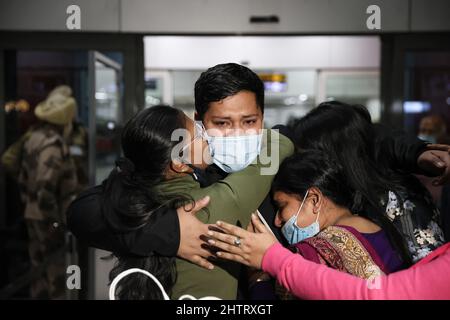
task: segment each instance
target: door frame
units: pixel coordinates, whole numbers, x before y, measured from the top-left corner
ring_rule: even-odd
[[[118,72],[117,84],[120,96],[120,105],[124,106],[122,87],[121,88],[122,76],[122,65],[111,59],[100,52],[92,50],[88,52],[88,69],[89,115],[88,119],[89,137],[89,153],[88,157],[89,167],[89,179],[90,185],[96,184],[96,136],[97,128],[96,115],[97,107],[95,95],[96,91],[96,62],[100,62],[106,66],[111,68]],[[111,254],[111,253],[95,248],[88,248],[87,278],[88,288],[88,299],[93,300],[105,298],[101,291],[107,290],[102,285],[101,280],[102,276],[98,277],[99,273],[106,267],[113,267],[112,260],[105,260],[101,258]],[[123,122],[123,108],[119,108],[118,120],[119,124]]]
[[[110,51],[122,53],[123,58],[122,71],[122,115],[123,119],[128,119],[140,109],[144,107],[144,89],[145,85],[144,74],[144,52],[143,35],[137,34],[85,33],[57,32],[30,32],[0,31],[0,100],[2,109],[6,98],[4,75],[5,71],[4,54],[5,50],[16,50],[63,51],[67,50],[82,51]],[[5,177],[0,167],[0,227],[5,218],[3,206],[5,206],[5,201],[1,198],[5,196]],[[80,299],[87,299],[91,294],[89,287],[91,280],[88,276],[82,276],[81,284],[82,288],[79,295]],[[0,132],[0,152],[4,151],[5,143],[5,131]],[[0,110],[0,130],[4,130],[4,110]],[[84,264],[87,269],[85,272],[89,275],[90,262],[88,257]],[[88,251],[85,255],[89,256]]]
[[[96,185],[96,101],[95,97],[96,87],[96,83],[95,62],[99,61],[105,65],[114,69],[119,72],[119,79],[122,80],[122,66],[115,61],[97,51],[88,51],[88,81],[89,103],[89,115],[88,119],[89,137],[89,154],[88,158],[89,168],[89,181],[90,185]],[[123,108],[124,106],[123,95],[121,86],[120,85],[121,81],[119,81],[118,86],[120,93],[120,103]],[[123,121],[123,113],[121,108],[119,108],[119,120]]]
[[[5,97],[5,83],[4,79],[5,75],[4,60],[4,54],[3,50],[0,50],[0,128],[5,128],[5,113],[4,106],[6,102]],[[6,213],[6,200],[5,202],[6,194],[6,174],[4,170],[2,165],[0,165],[0,212]],[[6,132],[0,133],[0,155],[4,152],[6,144]],[[0,228],[6,227],[6,214],[0,214]]]

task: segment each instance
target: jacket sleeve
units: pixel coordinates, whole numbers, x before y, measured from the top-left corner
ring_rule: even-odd
[[[176,210],[165,208],[160,208],[155,212],[156,218],[144,227],[134,232],[120,233],[114,232],[108,225],[102,215],[101,201],[100,200],[102,190],[102,186],[100,185],[88,189],[81,193],[76,200],[74,200],[68,209],[67,216],[69,229],[77,238],[81,242],[89,246],[117,253],[132,254],[140,256],[146,256],[150,255],[154,252],[164,256],[176,256],[178,250],[180,239],[180,234],[178,216]]]
[[[23,148],[25,143],[31,134],[32,130],[29,130],[23,135],[4,152],[1,158],[1,162],[5,169],[11,176],[15,178],[19,175],[22,157]]]
[[[421,140],[414,136],[405,134],[404,132],[398,131],[393,132],[384,126],[376,124],[374,125],[375,137],[375,147],[376,145],[375,155],[378,162],[387,168],[404,171],[405,173],[427,174],[417,166],[417,160],[419,156],[425,149],[428,143]]]
[[[420,299],[450,299],[450,274],[447,270],[450,263],[450,249],[429,263],[377,278],[368,280],[358,278],[349,274],[332,269],[324,265],[320,265],[306,260],[301,256],[291,252],[277,243],[267,250],[262,260],[262,269],[277,278],[278,282],[298,297],[304,299],[348,300],[353,299],[378,299],[382,300],[393,299],[409,300]]]

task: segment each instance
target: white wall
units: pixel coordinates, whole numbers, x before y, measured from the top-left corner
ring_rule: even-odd
[[[366,25],[367,15],[366,11],[367,7],[373,4],[379,5],[382,11],[382,32],[395,31],[408,31],[408,0],[263,0],[122,0],[122,22],[123,30],[134,32],[146,32],[150,30],[154,32],[179,32],[184,33],[209,32],[224,33],[222,32],[277,33],[295,32],[299,33],[322,32],[332,33],[343,32],[375,32],[368,29]],[[279,16],[279,24],[263,23],[255,24],[250,22],[250,16],[270,16],[272,15]]]
[[[333,34],[340,33],[369,33],[424,31],[450,31],[450,21],[448,15],[450,8],[450,0],[0,0],[0,30],[21,30],[66,31],[66,8],[71,4],[79,5],[81,9],[82,32],[94,31],[151,33],[155,34],[174,33],[202,34],[209,33],[285,34],[290,33],[300,34],[323,33]],[[368,30],[366,24],[367,17],[366,8],[374,3],[381,8],[381,30]],[[251,16],[269,16],[274,15],[279,16],[279,23],[273,24],[269,23],[255,24],[249,22]]]
[[[378,36],[303,36],[281,37],[258,36],[208,37],[191,36],[187,37],[179,36],[148,36],[144,38],[145,58],[145,67],[151,69],[172,69],[202,70],[217,64],[227,62],[247,62],[249,67],[255,69],[311,68],[315,69],[328,68],[378,68],[380,64],[380,42]]]

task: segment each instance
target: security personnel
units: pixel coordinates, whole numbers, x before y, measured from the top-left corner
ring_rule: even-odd
[[[35,114],[42,122],[32,130],[23,146],[19,182],[22,199],[25,205],[24,215],[29,235],[29,251],[32,267],[42,271],[31,284],[31,298],[50,299],[59,299],[64,298],[65,286],[65,241],[64,235],[66,223],[65,213],[69,204],[75,197],[79,189],[76,166],[67,142],[73,130],[73,120],[76,113],[76,101],[71,95],[71,89],[66,86],[59,86],[50,93],[46,100],[40,103],[35,109]]]

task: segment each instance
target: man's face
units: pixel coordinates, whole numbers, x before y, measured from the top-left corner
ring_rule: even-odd
[[[236,94],[219,101],[210,103],[208,110],[205,114],[203,119],[203,123],[208,132],[214,128],[213,132],[217,132],[217,135],[221,135],[225,136],[250,134],[261,131],[263,124],[263,115],[260,108],[258,107],[255,94],[253,92],[245,91],[241,91]]]
[[[438,122],[434,118],[430,117],[428,117],[421,120],[420,125],[419,134],[426,135],[430,135],[437,136],[441,133],[442,129]]]

